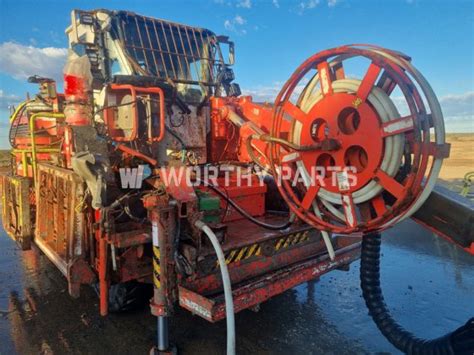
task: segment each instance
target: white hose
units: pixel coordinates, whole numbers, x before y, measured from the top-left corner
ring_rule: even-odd
[[[331,261],[335,261],[335,253],[331,240],[331,238],[328,232],[324,230],[320,230],[321,234],[327,250]],[[313,210],[315,214],[318,218],[322,218],[322,215],[316,202],[316,200],[315,199],[312,203]],[[303,181],[307,189],[309,189],[311,185],[311,180],[308,175],[302,174]],[[303,162],[299,161],[295,164],[297,164],[299,169],[305,168],[304,167]],[[293,213],[291,216],[295,216]]]
[[[222,277],[224,293],[226,313],[227,335],[227,355],[235,355],[235,331],[234,308],[230,278],[224,254],[217,238],[213,231],[202,221],[199,220],[195,222],[195,226],[203,231],[207,236],[211,242],[214,249],[217,255]]]
[[[411,89],[409,84],[407,90],[402,91],[409,108],[415,119],[420,119],[420,114],[429,114],[430,132],[427,132],[426,121],[421,129],[422,139],[421,145],[426,148],[428,144],[435,145],[445,145],[444,121],[440,105],[431,87],[419,71],[415,69],[408,58],[400,53],[384,50],[378,47],[367,45],[351,45],[352,48],[365,50],[376,56],[381,56],[404,71],[417,91],[412,94],[413,102],[406,97]],[[421,207],[428,197],[433,189],[440,171],[443,157],[430,152],[422,151],[418,166],[411,166],[410,174],[415,173],[418,179],[421,172],[415,170],[428,163],[424,181],[421,184],[422,190],[415,196],[396,214],[385,215],[378,227],[384,229],[409,217]],[[383,137],[382,159],[378,164],[378,169],[393,179],[395,179],[400,170],[407,145],[405,141],[405,131],[395,134],[389,134]],[[371,88],[366,99],[378,116],[379,122],[376,126],[400,119],[400,115],[389,93],[376,85]],[[345,223],[352,227],[346,220],[352,220],[351,216],[355,215],[362,210],[353,210],[347,211],[344,207],[343,194],[333,192],[321,186],[314,200],[320,202],[334,217],[333,227]],[[318,72],[308,82],[301,93],[296,96],[296,106],[307,115],[316,104],[324,98]],[[351,193],[352,201],[356,209],[361,204],[370,201],[387,189],[380,183],[378,179],[372,178],[359,188]],[[362,81],[343,77],[331,82],[333,92],[338,93],[356,94]],[[327,63],[333,68],[353,57],[362,56],[372,59],[371,55],[347,52],[337,56]],[[292,120],[292,133],[291,142],[297,145],[301,145],[303,123],[298,120]],[[305,181],[311,177],[302,160],[296,162],[298,166],[300,175]],[[294,99],[295,87],[290,85],[281,94],[284,100]],[[302,66],[297,71],[301,86],[301,78],[310,72]],[[315,218],[320,220],[321,211],[313,209]],[[420,129],[419,122],[415,122],[412,129],[416,130]],[[432,155],[431,161],[426,161],[426,154]],[[401,85],[397,80],[392,78],[394,84]],[[421,99],[422,103],[417,102],[418,93]],[[313,226],[320,223],[314,221]],[[434,132],[434,142],[431,136]],[[411,107],[412,103],[417,107]]]

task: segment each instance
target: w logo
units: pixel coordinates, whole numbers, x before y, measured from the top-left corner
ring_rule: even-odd
[[[119,170],[120,174],[121,186],[124,189],[129,188],[136,189],[140,189],[142,186],[144,171],[144,165],[140,165],[136,168],[120,168]]]

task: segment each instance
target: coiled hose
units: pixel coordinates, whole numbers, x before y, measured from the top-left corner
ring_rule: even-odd
[[[426,340],[418,338],[413,335],[400,326],[391,316],[389,311],[385,303],[380,284],[380,257],[381,235],[378,233],[372,233],[363,236],[361,255],[360,277],[363,296],[371,316],[379,329],[388,340],[398,349],[408,354],[431,355],[460,354],[474,354],[474,318],[472,318],[464,325],[453,332],[432,340]]]

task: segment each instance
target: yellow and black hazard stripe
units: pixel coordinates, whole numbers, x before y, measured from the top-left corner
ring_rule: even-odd
[[[153,283],[155,288],[161,288],[160,275],[161,271],[160,262],[160,251],[159,247],[155,246],[153,246]]]
[[[259,256],[263,250],[259,244],[255,243],[255,244],[236,249],[230,251],[225,255],[227,264],[247,259],[253,256]],[[309,240],[309,231],[295,233],[282,237],[278,239],[274,247],[274,251],[279,251],[287,248],[294,245],[305,242]],[[219,267],[217,260],[216,262],[216,266]]]
[[[254,245],[247,246],[239,249],[235,249],[226,254],[226,264],[228,264],[249,258],[254,255],[256,256],[260,255],[261,251],[261,247],[257,244],[252,244]]]
[[[275,251],[278,251],[289,247],[306,241],[309,240],[309,231],[304,231],[306,232],[302,232],[289,235],[280,239],[275,246]]]

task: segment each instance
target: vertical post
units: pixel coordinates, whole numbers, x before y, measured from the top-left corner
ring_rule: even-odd
[[[176,277],[174,269],[174,262],[173,255],[176,220],[176,216],[175,209],[171,206],[159,208],[155,208],[150,211],[150,217],[152,225],[153,265],[153,273],[154,295],[151,304],[151,313],[157,317],[157,346],[153,350],[154,353],[170,353],[168,321],[169,316],[171,315],[173,304],[176,298]]]
[[[163,290],[161,286],[160,277],[161,272],[160,263],[160,245],[159,240],[160,230],[159,213],[156,209],[152,213],[152,232],[153,254],[153,277],[154,291],[153,302],[155,306],[162,304],[164,304],[164,297]],[[166,315],[157,315],[157,351],[165,351],[169,348],[168,333],[168,321]]]
[[[100,312],[101,316],[106,316],[108,313],[108,294],[107,269],[107,245],[106,236],[103,232],[101,223],[102,219],[102,215],[100,210],[95,210],[96,233],[96,239],[99,245],[99,261],[98,265],[99,269],[99,283],[100,305]]]

